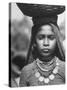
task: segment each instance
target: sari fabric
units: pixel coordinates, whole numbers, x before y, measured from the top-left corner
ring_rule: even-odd
[[[20,80],[19,86],[21,87],[30,86],[37,86],[46,85],[44,82],[40,82],[39,83],[38,78],[35,77],[35,72],[37,69],[36,65],[36,61],[33,61],[33,63],[29,64],[23,68],[21,75]],[[62,61],[58,59],[57,61],[59,64],[59,68],[58,72],[55,76],[55,79],[49,82],[47,85],[54,85],[64,84],[65,82],[65,63]]]

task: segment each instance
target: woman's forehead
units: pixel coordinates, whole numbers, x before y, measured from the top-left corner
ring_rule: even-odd
[[[54,34],[52,27],[53,26],[48,25],[44,25],[40,27],[38,34],[46,34],[44,35],[48,34],[46,35],[53,34]]]

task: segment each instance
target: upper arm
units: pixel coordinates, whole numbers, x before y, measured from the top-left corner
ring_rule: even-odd
[[[19,85],[21,87],[27,86],[26,81],[27,79],[26,70],[23,68],[21,72]]]
[[[59,70],[60,75],[64,78],[65,81],[65,62],[62,62],[60,65],[60,72]]]
[[[31,64],[30,64],[24,67],[22,70],[20,77],[20,81],[19,86],[22,86],[20,87],[25,86],[29,86],[29,79],[33,71],[32,69],[34,65],[33,63]]]

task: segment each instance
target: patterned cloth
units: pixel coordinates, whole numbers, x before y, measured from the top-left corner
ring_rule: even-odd
[[[30,64],[29,64],[22,69],[21,77],[20,78],[20,82],[19,86],[21,87],[28,86],[35,86],[48,85],[53,85],[64,84],[65,82],[65,62],[62,61],[58,59],[57,62],[59,63],[59,67],[58,72],[55,76],[54,80],[51,81],[47,84],[46,84],[43,82],[39,82],[38,78],[35,77],[35,73],[37,69],[36,61],[34,61]]]

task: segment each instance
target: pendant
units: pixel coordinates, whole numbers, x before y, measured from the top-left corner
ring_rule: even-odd
[[[44,83],[48,84],[49,82],[49,78],[44,78]]]
[[[57,74],[58,72],[58,67],[56,67],[53,71],[54,74]]]
[[[43,82],[44,78],[45,77],[40,76],[39,79],[40,82]]]
[[[38,72],[36,72],[35,75],[38,79],[40,77],[40,73]]]
[[[52,73],[49,77],[50,80],[53,80],[55,77]]]

